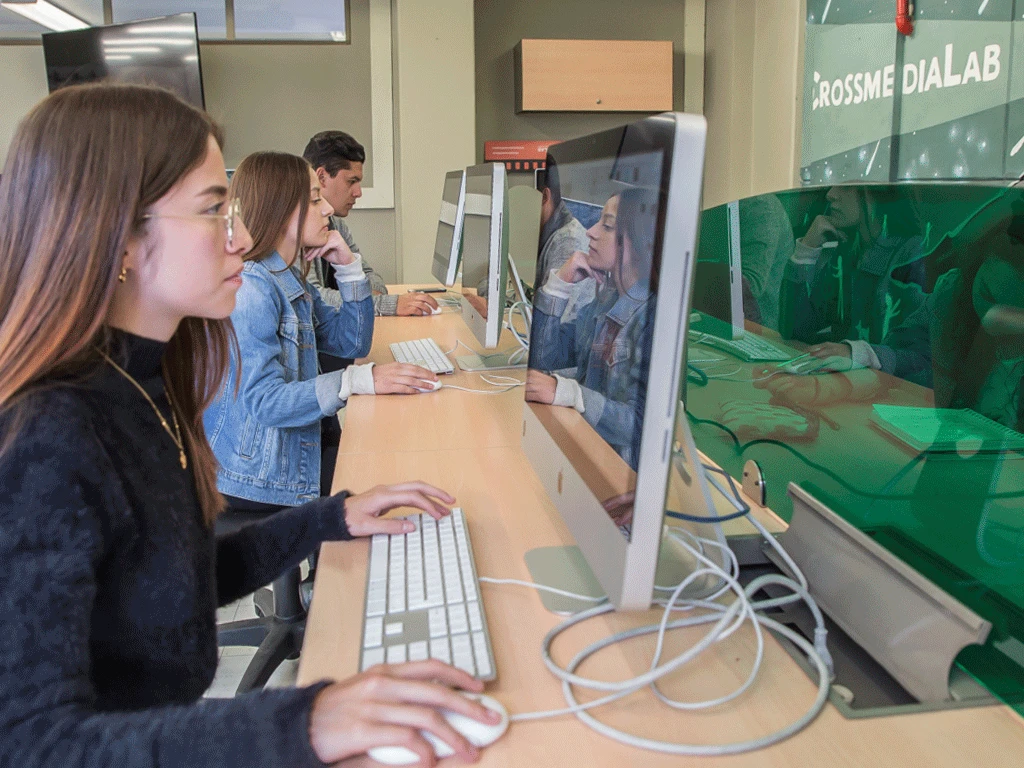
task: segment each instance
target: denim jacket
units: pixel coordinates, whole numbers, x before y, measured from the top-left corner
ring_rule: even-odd
[[[532,329],[530,367],[573,378],[581,384],[584,404],[584,418],[598,433],[635,470],[638,464],[641,430],[643,422],[655,299],[646,281],[640,281],[621,296],[614,288],[606,287],[569,322],[562,317],[568,300],[554,296],[542,290],[537,293]]]
[[[374,321],[370,287],[365,279],[340,284],[343,301],[340,308],[331,307],[276,252],[262,261],[246,262],[232,318],[241,354],[241,385],[236,397],[234,383],[239,363],[232,351],[229,373],[220,394],[203,415],[206,434],[219,463],[218,486],[221,493],[264,503],[296,506],[320,496],[320,419],[335,414],[343,404],[339,399],[342,371],[318,375],[317,350],[348,358],[364,357],[370,350]]]

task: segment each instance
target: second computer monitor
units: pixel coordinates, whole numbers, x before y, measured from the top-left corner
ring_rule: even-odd
[[[460,262],[465,201],[465,170],[459,170],[446,173],[444,185],[432,266],[432,274],[442,284],[449,287],[454,284]]]
[[[507,280],[508,229],[506,196],[507,182],[504,166],[498,162],[467,167],[465,174],[465,208],[462,243],[463,265],[462,292],[462,314],[465,321],[483,347],[488,350],[497,347],[502,328]]]
[[[524,418],[523,448],[603,592],[618,609],[641,609],[650,606],[658,563],[666,501],[706,518],[711,497],[685,421],[676,423],[683,340],[686,332],[700,202],[706,123],[699,115],[666,114],[550,147],[548,159],[559,167],[558,200],[583,201],[590,216],[588,227],[560,204],[560,249],[549,248],[535,291]],[[569,590],[577,595],[578,557],[571,555],[529,567],[536,580],[549,583],[566,573]],[[557,573],[550,581],[543,571]]]

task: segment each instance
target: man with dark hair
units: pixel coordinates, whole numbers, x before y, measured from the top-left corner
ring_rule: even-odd
[[[331,217],[331,227],[339,232],[353,254],[359,254],[360,250],[344,220],[362,194],[361,186],[365,153],[364,147],[350,135],[341,131],[324,131],[312,136],[305,149],[303,155],[313,168],[319,180],[322,195],[335,210],[335,215]],[[429,316],[439,305],[429,294],[415,293],[389,295],[384,281],[368,264],[364,255],[363,260],[364,270],[371,286],[376,315]],[[342,299],[335,286],[330,284],[333,280],[333,271],[325,268],[321,259],[313,259],[308,277],[309,282],[317,288],[325,301],[337,307]]]
[[[536,280],[538,290],[546,282],[552,269],[557,270],[577,251],[585,253],[589,250],[589,240],[584,227],[577,221],[563,201],[561,196],[557,166],[549,157],[546,169],[538,174],[538,188],[542,194],[541,217],[541,229]]]

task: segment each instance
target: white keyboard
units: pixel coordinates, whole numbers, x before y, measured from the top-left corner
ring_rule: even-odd
[[[484,681],[496,679],[496,671],[465,518],[461,509],[455,507],[451,515],[436,521],[427,514],[405,517],[416,524],[416,530],[408,534],[376,535],[371,538],[360,670],[382,663],[394,664],[435,658],[451,664]]]
[[[712,347],[732,354],[747,362],[779,362],[791,360],[797,353],[783,349],[753,333],[745,333],[741,338],[730,340],[708,334],[702,334],[694,340]]]
[[[435,341],[431,338],[391,343],[390,348],[395,360],[400,363],[410,363],[419,365],[426,368],[436,374],[448,374],[454,372],[454,366]]]

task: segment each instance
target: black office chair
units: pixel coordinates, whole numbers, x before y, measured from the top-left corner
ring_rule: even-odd
[[[218,646],[230,645],[256,647],[257,651],[247,668],[236,690],[236,695],[262,688],[283,661],[298,658],[303,642],[307,612],[300,597],[301,581],[301,569],[297,565],[272,583],[272,589],[260,589],[254,596],[258,618],[228,622],[218,626]],[[217,519],[217,533],[229,533],[265,518],[263,514],[242,512],[230,512]]]
[[[218,646],[241,646],[256,647],[257,651],[246,670],[236,690],[236,695],[262,688],[282,662],[298,658],[302,647],[307,613],[312,597],[312,587],[315,574],[317,552],[309,557],[310,570],[306,580],[302,580],[300,567],[296,566],[273,582],[272,589],[262,588],[253,595],[257,618],[230,622],[218,626]],[[339,451],[341,432],[337,417],[327,417],[321,424],[321,487],[330,489]],[[217,518],[216,533],[231,533],[245,526],[266,518],[267,513],[232,510]]]

